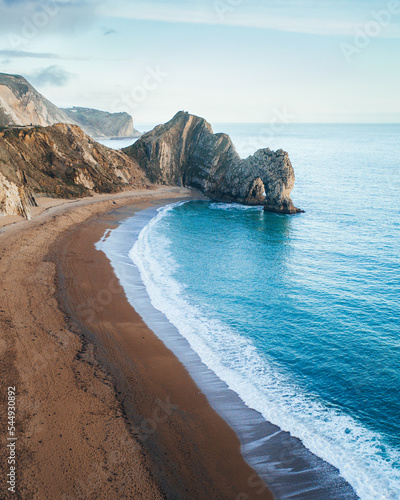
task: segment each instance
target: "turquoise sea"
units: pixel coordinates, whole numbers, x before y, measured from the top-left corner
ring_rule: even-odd
[[[333,496],[275,490],[277,498],[354,498],[353,493],[363,499],[400,499],[400,125],[281,125],[279,132],[261,124],[218,124],[213,129],[230,134],[240,154],[245,157],[261,147],[282,148],[289,153],[297,177],[291,199],[306,213],[293,216],[267,213],[260,208],[196,200],[151,209],[125,221],[97,246],[108,255],[128,295],[134,301],[135,288],[127,275],[135,272],[143,285],[143,296],[188,343],[204,365],[224,383],[245,405],[293,438],[298,438],[304,448],[333,467],[354,492],[339,491]],[[259,452],[256,465],[262,465]]]

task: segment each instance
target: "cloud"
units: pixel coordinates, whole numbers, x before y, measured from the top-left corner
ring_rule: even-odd
[[[74,34],[78,31],[82,32],[88,30],[98,18],[98,10],[100,2],[76,0],[77,1],[65,0],[0,0],[0,31],[2,38],[9,39],[8,48],[19,48],[15,45],[17,39],[19,39],[19,44],[25,43],[24,49],[28,49],[29,45],[32,45],[32,41],[48,34],[56,34],[61,35],[70,34]]]
[[[85,57],[65,55],[58,54],[54,53],[42,52],[33,52],[21,50],[6,49],[2,49],[0,52],[0,58],[1,56],[13,59],[17,58],[18,59],[22,58],[29,59],[41,59],[58,60],[81,61],[91,61],[99,59],[94,57]]]
[[[14,50],[10,50],[6,49],[8,50],[0,50],[0,56],[3,56],[13,58],[27,58],[50,59],[62,59],[60,58],[62,57],[57,54],[51,53],[38,53],[26,51]]]
[[[61,67],[56,65],[53,65],[46,68],[40,69],[30,74],[23,74],[34,86],[52,86],[61,87],[67,85],[68,83],[74,75],[68,72]]]
[[[373,20],[374,5],[368,2],[357,0],[350,2],[346,0],[272,0],[261,2],[253,0],[201,0],[191,3],[181,0],[173,0],[168,2],[159,0],[137,0],[133,3],[128,0],[121,0],[117,2],[106,0],[101,4],[102,15],[118,18],[176,23],[209,24],[266,29],[297,33],[327,36],[352,36],[369,21]],[[381,36],[389,38],[400,38],[399,21],[396,16],[392,16],[391,23]]]

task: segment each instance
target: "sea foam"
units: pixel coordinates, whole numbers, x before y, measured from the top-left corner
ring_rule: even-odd
[[[173,204],[159,209],[158,214],[142,230],[129,255],[133,263],[137,266],[153,307],[162,312],[188,342],[204,363],[239,396],[247,406],[260,412],[264,418],[301,440],[310,451],[336,467],[361,498],[367,500],[400,498],[400,473],[396,465],[400,463],[400,455],[398,451],[382,444],[383,440],[380,435],[369,430],[338,408],[329,407],[315,396],[304,393],[301,388],[263,353],[257,350],[252,341],[219,320],[210,316],[207,310],[191,304],[185,294],[185,286],[172,277],[178,266],[170,251],[170,241],[160,229],[177,204]],[[211,204],[210,209],[231,210],[238,208],[227,204]],[[259,210],[258,206],[246,210]]]

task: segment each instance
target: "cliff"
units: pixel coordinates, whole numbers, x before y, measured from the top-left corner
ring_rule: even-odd
[[[30,207],[35,205],[35,194],[69,198],[87,196],[94,192],[99,193],[115,192],[131,187],[150,187],[152,183],[166,184],[197,188],[210,198],[219,201],[236,202],[248,205],[263,205],[265,210],[289,214],[301,212],[293,204],[290,195],[295,179],[294,173],[288,154],[282,150],[274,152],[268,149],[262,149],[246,159],[241,160],[227,134],[213,134],[211,127],[204,119],[179,111],[171,121],[152,130],[123,152],[112,150],[95,142],[76,125],[58,124],[47,127],[6,127],[0,130],[0,214],[21,214],[29,218]]]
[[[141,134],[134,128],[132,116],[127,113],[111,113],[88,108],[76,107],[71,108],[62,109],[72,122],[77,124],[89,135],[96,138],[127,138],[140,137]]]
[[[134,187],[149,187],[150,183],[135,161],[122,153],[108,148],[97,143],[87,135],[76,125],[58,124],[49,127],[7,128],[0,130],[0,214],[19,214],[29,217],[30,206],[35,205],[35,194],[66,198],[89,196],[93,193],[111,193]]]
[[[134,144],[123,151],[138,163],[152,182],[197,188],[210,198],[217,201],[237,202],[248,205],[263,205],[265,210],[274,212],[292,214],[302,211],[294,206],[290,194],[295,182],[295,175],[288,154],[282,150],[274,152],[269,149],[262,149],[246,159],[241,159],[237,153],[230,138],[225,134],[214,134],[210,125],[202,118],[180,111],[167,123],[159,126],[144,135]]]
[[[26,79],[18,75],[11,75],[0,73],[0,127],[13,126],[26,126],[31,125],[49,126],[59,122],[66,123],[71,121],[69,117],[63,112],[39,93],[34,88]]]
[[[131,138],[140,136],[139,132],[133,128],[133,118],[127,113],[110,113],[88,108],[81,108],[77,107],[65,109],[60,109],[40,94],[26,79],[19,75],[12,75],[0,73],[0,127],[15,126],[50,126],[57,123],[68,123],[78,125],[89,135],[96,138],[119,138],[124,137]]]

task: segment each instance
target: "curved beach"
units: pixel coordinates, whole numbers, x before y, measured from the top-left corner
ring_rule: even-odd
[[[169,253],[152,238],[147,239],[150,231],[164,242],[165,235],[162,228],[162,218],[176,210],[191,206],[209,205],[206,200],[185,200],[166,205],[155,204],[130,216],[126,210],[114,210],[112,216],[119,221],[119,226],[112,230],[107,227],[103,236],[95,246],[107,256],[131,306],[138,312],[148,326],[177,357],[187,370],[199,388],[206,396],[212,407],[230,424],[240,439],[243,456],[270,488],[276,498],[305,498],[310,499],[332,498],[348,500],[357,496],[353,489],[339,473],[338,468],[311,451],[287,430],[283,431],[274,420],[268,421],[251,402],[246,401],[246,396],[241,387],[235,387],[227,374],[221,371],[213,356],[209,357],[202,341],[208,319],[204,316],[198,319],[179,297],[180,285],[166,277],[167,267],[176,265]],[[197,254],[196,260],[200,259],[198,243],[193,237],[194,221],[192,217],[187,223],[192,227],[184,226],[179,240],[173,243],[179,247],[184,246],[185,237],[190,243],[190,258]],[[224,335],[219,324],[213,323],[209,333],[226,347],[235,340]],[[207,271],[204,276],[193,276],[194,283],[205,279],[212,289],[212,277]],[[155,274],[147,267],[149,257],[154,264]],[[184,321],[176,321],[177,307]],[[186,323],[190,323],[192,335],[188,334]],[[209,340],[216,349],[213,353],[217,356],[218,347]],[[206,224],[206,217],[203,213],[201,219]],[[145,241],[145,248],[137,249]],[[268,405],[273,406],[276,401],[269,401]],[[219,262],[218,256],[214,254],[215,261]],[[234,349],[241,349],[234,342]],[[90,311],[86,311],[86,317],[90,316]],[[218,204],[222,210],[225,204]],[[163,286],[162,293],[158,289]]]
[[[105,214],[114,208],[130,205],[129,214],[156,199],[171,200],[193,196],[188,190],[162,188],[153,192],[145,191],[102,196],[67,203],[48,209],[31,220],[4,227],[0,234],[1,269],[2,279],[1,299],[4,306],[0,319],[3,332],[1,374],[6,386],[15,386],[17,402],[17,497],[37,499],[50,498],[76,499],[107,498],[273,498],[266,486],[241,456],[239,438],[225,421],[214,411],[180,362],[147,327],[128,303],[105,256],[93,247],[108,228],[116,227],[114,218]],[[4,491],[4,499],[13,496]]]

